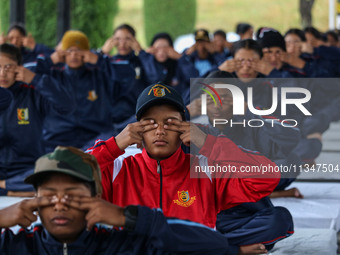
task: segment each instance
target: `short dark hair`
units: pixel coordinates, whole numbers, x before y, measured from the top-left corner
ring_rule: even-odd
[[[226,38],[226,32],[224,30],[220,29],[216,30],[213,34],[214,38],[216,35],[223,36],[221,37]]]
[[[133,35],[134,38],[136,33],[133,27],[128,24],[124,24],[126,23],[122,24],[115,28],[114,32],[112,33],[114,34],[119,30],[126,29],[129,33]]]
[[[262,49],[259,43],[256,41],[252,39],[246,39],[235,42],[232,46],[231,51],[231,56],[234,57],[238,50],[239,51],[241,49],[253,50],[255,52],[262,58],[263,54]]]
[[[315,27],[306,27],[304,30],[305,33],[311,33],[315,38],[320,40],[322,39],[322,35],[321,34]]]
[[[0,54],[5,54],[11,59],[17,62],[18,65],[22,65],[22,56],[20,50],[20,49],[13,45],[11,44],[5,43],[0,45]]]
[[[163,39],[167,40],[170,46],[173,47],[173,41],[170,35],[171,34],[169,34],[165,32],[163,32],[155,34],[152,40],[151,41],[150,46],[151,46],[159,39]]]
[[[83,184],[90,190],[92,198],[93,197],[97,195],[96,192],[95,184],[92,182],[88,182],[76,177],[69,175],[57,172],[47,172],[45,173],[41,173],[39,177],[36,182],[33,183],[34,189],[37,191],[39,187],[45,183],[46,182],[53,178],[53,176],[57,174],[60,175],[66,175],[73,179],[75,182]]]
[[[22,36],[26,36],[27,34],[26,30],[23,24],[19,23],[13,23],[9,28],[7,32],[7,35],[10,31],[14,30],[18,30],[22,35]]]
[[[305,34],[301,29],[295,28],[291,28],[293,29],[289,29],[285,34],[284,37],[286,37],[288,35],[293,34],[297,36],[301,39],[301,41],[305,42],[306,40]]]
[[[338,36],[336,32],[331,30],[330,30],[325,33],[327,37],[329,34],[329,36],[333,37],[333,38],[337,43],[338,41]]]
[[[244,34],[245,33],[250,29],[253,27],[250,24],[246,23],[238,23],[236,27],[236,33],[240,35],[240,34]]]

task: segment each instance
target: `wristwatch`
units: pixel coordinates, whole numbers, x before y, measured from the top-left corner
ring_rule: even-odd
[[[136,206],[130,205],[124,208],[125,223],[124,228],[125,229],[129,231],[133,231],[135,229],[136,225],[138,212],[138,207]]]

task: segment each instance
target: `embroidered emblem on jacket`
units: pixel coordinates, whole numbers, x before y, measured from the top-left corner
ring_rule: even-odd
[[[25,125],[30,124],[29,119],[29,112],[28,108],[17,108],[17,114],[18,124],[21,125]]]
[[[186,191],[178,191],[178,199],[172,201],[175,203],[183,207],[188,207],[193,204],[196,199],[196,196],[190,197],[188,190]]]
[[[92,91],[88,91],[88,95],[87,99],[91,101],[95,101],[98,97],[96,94],[96,91],[94,90],[90,90]]]

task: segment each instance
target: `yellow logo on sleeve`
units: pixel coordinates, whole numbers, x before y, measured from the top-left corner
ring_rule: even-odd
[[[18,124],[21,125],[25,125],[30,124],[29,119],[29,109],[27,108],[17,108],[17,114]]]
[[[92,91],[88,91],[88,95],[87,99],[93,102],[94,101],[98,98],[98,97],[95,90],[90,90]]]
[[[192,205],[196,199],[196,196],[190,197],[188,190],[186,191],[178,191],[178,199],[172,201],[174,202],[174,203],[183,207],[188,207]]]

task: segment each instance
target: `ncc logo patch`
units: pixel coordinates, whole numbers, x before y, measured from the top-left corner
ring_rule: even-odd
[[[166,93],[167,91],[170,95],[171,93],[171,92],[168,88],[163,85],[159,84],[157,84],[153,86],[150,90],[148,94],[149,96],[151,93],[151,91],[153,91],[153,95],[156,97],[162,97],[166,95]]]
[[[190,197],[188,190],[186,191],[178,191],[178,199],[172,201],[176,204],[183,207],[188,207],[192,205],[196,199],[196,196]]]
[[[18,124],[21,125],[26,125],[30,123],[29,120],[29,112],[28,108],[17,108],[17,114]]]
[[[161,97],[165,96],[165,92],[164,88],[154,88],[153,91],[155,97]]]

